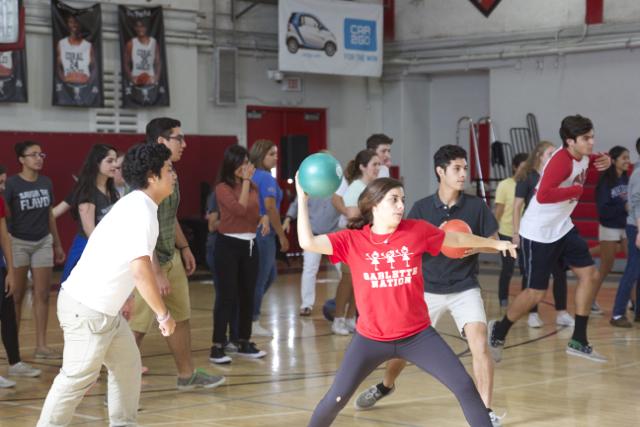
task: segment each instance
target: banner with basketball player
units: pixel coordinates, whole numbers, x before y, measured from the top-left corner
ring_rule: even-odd
[[[122,71],[122,106],[126,108],[165,106],[170,105],[164,34],[163,13],[161,7],[149,8],[128,8],[124,6],[119,6],[119,14],[120,44]]]
[[[26,58],[26,51],[24,48],[19,50],[0,51],[0,102],[5,103],[27,102],[27,81]]]
[[[53,64],[54,68],[53,105],[64,106],[93,107],[102,107],[104,103],[102,73],[102,41],[101,34],[102,24],[100,3],[90,7],[81,9],[73,8],[58,0],[52,0],[51,5],[54,58]]]

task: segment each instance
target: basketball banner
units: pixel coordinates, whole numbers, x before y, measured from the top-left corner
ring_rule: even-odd
[[[95,107],[103,107],[104,101],[103,95],[102,66],[102,40],[101,36],[102,22],[101,9],[99,4],[86,8],[79,9],[73,8],[58,0],[52,0],[51,5],[54,58],[53,64],[54,68],[53,105],[64,106]]]
[[[164,34],[163,13],[161,7],[149,8],[128,8],[124,6],[119,6],[119,14],[120,44],[122,71],[122,106],[126,108],[165,106],[170,105]]]
[[[383,9],[381,5],[339,1],[311,0],[279,0],[279,70],[329,74],[379,77],[382,73],[383,53]]]
[[[26,51],[24,48],[19,50],[5,51],[0,51],[0,102],[5,103],[27,102],[27,81],[26,58]]]

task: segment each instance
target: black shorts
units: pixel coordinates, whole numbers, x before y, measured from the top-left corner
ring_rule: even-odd
[[[521,246],[522,262],[525,272],[526,281],[523,287],[540,290],[544,290],[548,289],[550,276],[554,267],[560,261],[566,266],[579,268],[594,265],[594,261],[589,252],[588,245],[579,235],[575,226],[567,234],[557,241],[550,243],[543,243],[530,240],[521,236]]]

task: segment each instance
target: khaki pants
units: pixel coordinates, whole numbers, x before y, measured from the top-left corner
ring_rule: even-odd
[[[37,426],[67,426],[71,421],[75,410],[90,387],[96,382],[103,364],[108,368],[108,395],[110,426],[135,426],[141,386],[141,365],[140,354],[133,335],[126,321],[121,315],[111,316],[90,309],[61,291],[58,300],[58,318],[64,334],[64,349],[62,366],[51,387],[44,404]]]
[[[190,319],[191,314],[189,288],[188,280],[179,251],[175,251],[172,260],[161,266],[171,286],[171,291],[169,295],[163,296],[163,300],[173,319],[177,322],[182,322]],[[150,332],[155,323],[156,316],[136,288],[135,290],[134,307],[133,313],[129,324],[132,330],[136,332],[145,334]]]

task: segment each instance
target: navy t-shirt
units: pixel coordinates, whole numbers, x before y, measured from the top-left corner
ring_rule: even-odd
[[[467,223],[474,234],[486,237],[494,235],[498,230],[498,223],[490,210],[484,201],[478,197],[462,194],[454,206],[449,207],[442,202],[436,194],[416,201],[407,218],[422,219],[438,227],[444,222],[454,219],[459,219]],[[439,294],[452,294],[479,287],[477,276],[479,271],[478,254],[473,255],[460,259],[452,259],[440,254],[433,256],[425,253],[422,258],[422,266],[424,278],[424,292]]]
[[[4,196],[11,213],[9,224],[9,231],[13,237],[28,241],[37,241],[45,237],[50,233],[49,226],[49,212],[54,200],[52,182],[48,177],[39,175],[35,182],[26,181],[17,174],[7,179]]]
[[[516,186],[515,197],[519,198],[523,198],[525,202],[525,210],[528,205],[531,199],[535,193],[535,188],[538,183],[540,178],[540,174],[535,170],[531,170],[524,180],[517,182]]]

